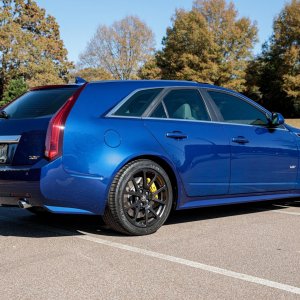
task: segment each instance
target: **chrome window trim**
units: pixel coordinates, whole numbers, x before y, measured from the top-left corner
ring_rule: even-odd
[[[169,121],[173,121],[174,123],[174,121],[178,122],[176,121],[185,122],[196,122],[212,124],[213,123],[218,123],[216,122],[201,120],[194,120],[184,119],[168,118],[162,118],[148,117],[144,117],[141,119],[146,120],[158,120]]]
[[[21,136],[22,135],[11,135],[7,136],[0,136],[0,143],[3,144],[10,144],[19,143]]]
[[[105,118],[115,118],[130,119],[142,119],[142,117],[132,116],[126,116],[112,115],[106,115]]]
[[[258,128],[262,128],[274,130],[278,130],[289,131],[285,128],[270,128],[262,126],[256,125],[242,124],[230,123],[215,121],[196,120],[181,119],[165,118],[160,118],[146,117],[141,118],[144,120],[158,120],[171,121],[196,122],[212,124],[228,125],[239,126],[254,127]]]
[[[231,123],[229,122],[220,122],[217,121],[213,123],[218,123],[224,125],[242,126],[253,127],[260,128],[264,128],[270,130],[279,130],[288,131],[285,127],[283,128],[276,127],[272,128],[274,127],[269,127],[253,124],[254,125],[248,124]]]

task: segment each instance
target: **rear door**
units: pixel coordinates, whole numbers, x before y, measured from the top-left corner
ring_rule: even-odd
[[[243,98],[236,95],[218,90],[208,90],[208,94],[215,104],[219,112],[223,122],[226,136],[229,136],[231,147],[231,176],[229,194],[254,193],[286,191],[295,188],[297,176],[298,162],[299,153],[294,135],[283,126],[276,128],[269,128],[265,110]]]
[[[77,86],[71,86],[62,88],[49,88],[30,91],[8,105],[2,109],[0,121],[0,166],[11,165],[15,166],[30,165],[34,164],[44,156],[46,134],[49,122],[52,116],[78,88]]]
[[[212,195],[227,194],[229,186],[230,156],[228,139],[224,133],[223,128],[221,124],[211,122],[211,117],[198,89],[194,88],[177,88],[167,90],[166,92],[156,104],[150,113],[148,117],[144,119],[144,124],[161,145],[175,165],[180,176],[188,196],[193,197]]]

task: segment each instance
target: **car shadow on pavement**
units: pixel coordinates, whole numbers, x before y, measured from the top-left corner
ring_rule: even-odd
[[[103,222],[101,217],[97,216],[67,215],[57,215],[51,214],[43,216],[38,216],[34,215],[29,212],[13,207],[0,207],[0,236],[14,236],[36,238],[67,236],[76,236],[89,234],[93,234],[101,236],[124,236],[109,229]],[[281,201],[264,202],[208,207],[178,211],[173,211],[166,222],[165,226],[198,221],[202,221],[210,219],[224,218],[233,216],[257,213],[263,211],[284,209],[286,204],[290,207],[300,207],[300,202],[283,200]]]
[[[169,218],[166,223],[171,225],[173,224],[191,222],[211,219],[228,217],[233,216],[251,214],[260,212],[265,211],[276,210],[280,210],[284,209],[284,205],[299,207],[300,203],[298,202],[283,200],[275,201],[269,201],[249,203],[239,204],[234,204],[219,206],[205,207],[186,210],[181,210],[172,212]],[[281,206],[275,206],[276,204]]]
[[[38,216],[31,213],[25,210],[22,210],[16,207],[0,207],[0,236],[14,236],[38,238],[45,237],[73,236],[84,235],[81,231],[86,231],[97,234],[99,232],[107,231],[110,236],[119,234],[105,228],[105,225],[101,217],[97,216],[71,215],[53,214],[49,214]]]

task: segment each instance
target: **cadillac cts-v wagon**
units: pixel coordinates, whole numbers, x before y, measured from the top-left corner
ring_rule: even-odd
[[[172,208],[177,210],[208,206],[296,197],[300,196],[299,160],[300,130],[288,126],[279,113],[272,113],[240,94],[230,90],[207,84],[179,81],[105,81],[69,85],[38,87],[31,90],[2,109],[0,113],[0,205],[18,205],[37,214],[46,212],[101,215],[106,223],[113,229],[126,234],[141,235],[153,233],[165,222]]]

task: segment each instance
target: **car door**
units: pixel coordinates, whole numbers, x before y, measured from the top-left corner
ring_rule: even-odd
[[[166,91],[157,102],[153,108],[149,113],[148,117],[144,118],[144,124],[161,145],[174,165],[179,173],[188,196],[192,197],[201,196],[227,194],[229,186],[230,158],[229,148],[230,148],[228,139],[224,133],[222,124],[211,122],[211,117],[198,89],[194,88],[173,88]]]
[[[230,140],[231,148],[231,173],[229,194],[273,192],[292,190],[295,187],[297,175],[299,153],[294,135],[282,125],[276,128],[270,128],[266,113],[262,108],[247,100],[234,94],[223,92],[216,90],[208,90],[207,92],[217,109],[224,124],[225,131]]]

